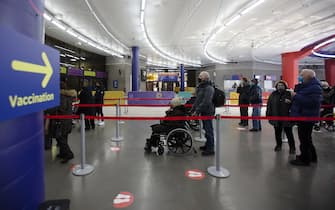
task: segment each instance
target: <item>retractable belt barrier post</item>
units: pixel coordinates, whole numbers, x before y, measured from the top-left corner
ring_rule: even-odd
[[[220,124],[221,118],[219,114],[217,114],[215,120],[216,118],[216,145],[215,143],[216,151],[216,162],[215,166],[212,166],[207,169],[208,173],[213,176],[220,178],[225,178],[229,176],[230,176],[230,172],[226,169],[221,167],[220,164]]]
[[[121,105],[120,107],[121,103],[121,98],[119,98],[118,103],[119,104],[118,109],[119,115],[117,116],[121,117],[122,116],[121,113]],[[126,121],[120,120],[118,120],[119,124],[124,124],[125,122]]]
[[[199,120],[199,136],[194,138],[195,141],[202,142],[206,142],[206,137],[205,139],[202,133],[203,125],[201,120]]]
[[[128,113],[128,106],[124,106],[124,114]],[[124,102],[126,102],[123,104],[128,105],[128,98],[124,98]]]
[[[87,175],[93,172],[94,170],[94,166],[87,164],[86,163],[86,150],[85,131],[85,115],[83,114],[80,115],[81,133],[81,164],[76,165],[73,170],[72,173],[77,176],[82,176]]]
[[[118,142],[123,140],[123,138],[124,137],[120,136],[120,126],[119,119],[115,121],[116,126],[115,127],[115,137],[112,137],[112,141]],[[119,104],[117,104],[115,105],[116,113],[116,117],[119,117],[119,106],[120,108]]]

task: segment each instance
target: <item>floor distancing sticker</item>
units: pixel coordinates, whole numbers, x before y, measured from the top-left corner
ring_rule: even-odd
[[[116,151],[114,152],[119,151],[121,150],[121,148],[116,146],[112,146],[110,149],[112,150],[110,151]]]
[[[113,203],[113,207],[116,208],[125,208],[131,205],[134,201],[134,195],[133,197],[132,193],[128,192],[121,192],[114,198]]]
[[[190,169],[192,170],[188,170],[185,172],[185,176],[193,180],[201,180],[205,178],[205,173],[197,169]]]

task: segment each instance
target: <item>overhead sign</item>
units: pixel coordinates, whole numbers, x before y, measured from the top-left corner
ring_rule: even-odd
[[[59,80],[59,52],[56,50],[40,43],[14,31],[7,29],[0,29],[1,38],[0,43],[0,102],[1,106],[0,113],[0,121],[5,120],[54,107],[59,105],[59,89],[60,85]]]
[[[205,178],[205,176],[204,172],[201,171],[197,169],[190,169],[192,170],[188,170],[185,172],[185,176],[191,179],[196,180],[201,180]]]
[[[133,197],[132,193],[128,192],[121,192],[114,198],[113,203],[113,207],[116,208],[125,208],[131,205],[134,201],[134,195]]]

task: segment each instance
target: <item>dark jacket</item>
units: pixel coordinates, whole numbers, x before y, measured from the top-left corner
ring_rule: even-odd
[[[214,115],[215,113],[215,108],[213,102],[214,89],[210,81],[202,81],[198,86],[196,92],[196,99],[191,110],[194,111],[198,114],[200,114],[203,116],[207,116]]]
[[[250,104],[262,104],[262,92],[261,88],[257,85],[252,85],[250,89]]]
[[[322,89],[319,82],[316,78],[313,78],[313,79],[306,83],[302,84],[300,89],[297,91],[295,96],[293,97],[291,109],[290,116],[297,117],[319,117],[320,113],[320,107],[322,99]]]
[[[176,128],[183,128],[185,124],[185,121],[183,120],[163,120],[159,123],[161,124],[157,124],[151,125],[151,126],[153,133],[167,133]],[[181,105],[173,108],[171,108],[167,111],[166,112],[166,117],[181,116],[186,116],[186,110],[184,106],[185,105]]]
[[[282,92],[276,90],[269,96],[267,105],[266,116],[289,116],[292,99],[292,97],[291,92],[286,90]],[[281,121],[283,126],[286,127],[290,127],[294,124],[288,121]],[[279,121],[273,120],[269,120],[269,123],[275,127],[279,125]],[[287,99],[288,100],[290,101],[288,103]]]
[[[98,104],[103,104],[104,100],[104,90],[100,88],[97,88],[95,94],[95,103]]]
[[[76,95],[76,92],[72,90],[63,90],[62,88],[60,97],[60,106],[57,107],[49,111],[51,115],[72,115],[72,103],[73,99]],[[72,129],[72,119],[54,119],[52,120],[51,121],[51,132],[53,137],[57,137],[56,130],[58,125],[59,125],[62,135],[66,135],[70,133]]]
[[[237,93],[239,93],[239,104],[249,104],[250,94],[250,85],[248,84],[244,86],[243,87],[241,86],[240,85],[237,89]]]
[[[91,104],[95,103],[94,98],[93,98],[91,89],[87,87],[83,87],[78,97],[80,101],[80,103],[78,104]],[[79,114],[84,113],[86,115],[94,115],[94,107],[80,107],[79,105],[78,111]]]
[[[333,100],[335,93],[335,89],[333,88],[326,88],[328,89],[323,89],[322,95],[323,97],[322,104],[324,105],[328,105],[333,104]]]
[[[181,106],[177,106],[166,111],[166,117],[181,116],[186,116],[187,114],[187,113],[186,109],[184,105],[179,105]],[[185,121],[183,120],[166,120],[162,122],[162,124],[173,127],[183,127],[185,123]]]

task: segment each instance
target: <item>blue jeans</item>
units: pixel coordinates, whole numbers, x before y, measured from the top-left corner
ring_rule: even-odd
[[[261,129],[261,121],[259,120],[254,120],[253,118],[252,122],[253,126],[253,129],[257,129],[257,130]],[[252,114],[252,116],[261,116],[261,107],[253,107]]]
[[[204,131],[205,129],[206,144],[205,144],[207,152],[208,151],[214,151],[214,140],[213,127],[212,120],[202,120]]]

